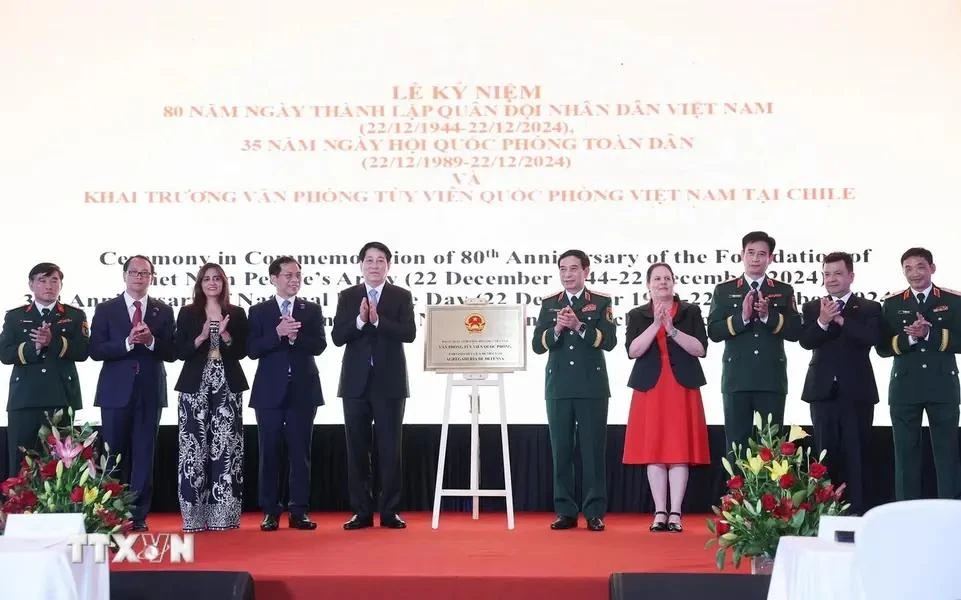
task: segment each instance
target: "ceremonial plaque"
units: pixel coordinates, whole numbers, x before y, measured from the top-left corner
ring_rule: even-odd
[[[456,373],[493,373],[525,370],[527,349],[524,305],[506,305],[478,303],[452,306],[427,305],[425,333],[425,371]]]

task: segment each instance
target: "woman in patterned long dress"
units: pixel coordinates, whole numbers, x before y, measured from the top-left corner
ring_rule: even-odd
[[[178,314],[175,342],[177,358],[185,361],[175,388],[179,393],[179,459],[178,463],[179,495],[184,531],[225,530],[239,528],[243,487],[243,451],[242,392],[249,388],[239,361],[244,358],[248,326],[247,317],[242,308],[229,304],[229,281],[220,265],[209,263],[200,267],[194,288],[192,304],[183,307]]]

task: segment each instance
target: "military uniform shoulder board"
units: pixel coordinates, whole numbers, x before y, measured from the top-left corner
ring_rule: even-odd
[[[881,298],[881,301],[884,301],[888,299],[896,296],[900,296],[908,292],[908,290],[905,290],[907,289],[895,292],[891,292]]]
[[[553,293],[543,297],[542,300],[546,301],[547,300],[555,299],[559,301],[563,299],[564,291],[562,290],[561,292],[557,293]]]
[[[603,293],[592,290],[589,291],[590,294],[606,298],[612,297],[608,294]]]
[[[939,288],[935,288],[943,292],[946,292],[956,296],[961,296],[961,292],[952,289],[940,287],[937,287]]]

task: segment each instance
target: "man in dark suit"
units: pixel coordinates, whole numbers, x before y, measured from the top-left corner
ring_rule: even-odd
[[[132,519],[135,531],[147,531],[146,518],[150,508],[153,490],[154,451],[162,409],[167,405],[166,371],[163,363],[174,361],[173,337],[175,328],[173,311],[169,305],[147,295],[154,273],[153,265],[146,256],[138,255],[128,258],[123,267],[126,291],[118,297],[97,305],[92,324],[89,350],[91,359],[103,362],[98,381],[95,403],[102,410],[102,437],[112,456],[120,455],[120,475],[137,497]]]
[[[251,391],[249,406],[254,409],[258,427],[259,455],[259,501],[265,515],[260,527],[264,531],[277,531],[282,507],[279,501],[281,443],[286,442],[289,471],[289,511],[288,526],[293,529],[316,530],[316,524],[307,516],[310,488],[311,442],[317,407],[325,405],[315,357],[320,355],[327,347],[321,306],[296,296],[301,286],[301,269],[299,263],[289,255],[273,259],[268,268],[269,277],[276,290],[275,296],[251,307],[249,313],[248,355],[258,363]]]
[[[40,427],[48,424],[47,414],[70,408],[76,411],[82,408],[81,392],[75,364],[88,358],[89,331],[84,310],[58,302],[64,274],[57,265],[48,262],[35,265],[28,274],[28,282],[33,298],[31,303],[7,312],[0,337],[0,360],[5,364],[14,365],[10,379],[8,402],[8,460],[10,477],[17,474],[22,456],[19,448],[36,449]]]
[[[900,257],[903,271],[910,288],[884,298],[883,311],[885,330],[877,350],[882,357],[894,357],[889,384],[889,399],[895,455],[895,496],[898,501],[921,498],[921,444],[922,414],[927,413],[939,498],[961,499],[961,460],[958,443],[959,405],[959,378],[956,356],[961,350],[961,294],[932,284],[932,276],[936,269],[931,251],[923,248],[910,248]]]
[[[775,423],[782,424],[788,387],[784,341],[798,341],[801,323],[792,286],[768,277],[766,271],[773,260],[776,240],[761,230],[746,234],[742,239],[742,260],[744,275],[717,285],[714,290],[708,320],[708,336],[716,343],[724,342],[721,389],[723,398],[726,443],[725,454],[731,453],[733,443],[745,447],[753,431],[753,414],[758,411],[765,420],[770,413]]]
[[[374,496],[371,466],[372,426],[376,436],[380,492],[380,526],[398,529],[407,525],[398,513],[401,502],[402,472],[401,450],[403,417],[409,392],[406,360],[403,344],[413,342],[416,334],[412,295],[408,290],[387,282],[392,255],[389,249],[381,242],[367,242],[358,254],[364,282],[346,289],[339,294],[337,308],[331,335],[335,346],[345,345],[338,394],[343,398],[348,460],[348,477],[350,504],[354,514],[343,526],[347,531],[373,526]]]
[[[870,359],[870,351],[881,339],[881,304],[852,294],[851,285],[854,279],[853,258],[848,252],[833,252],[823,259],[824,286],[829,295],[806,303],[802,306],[803,326],[799,341],[802,347],[813,351],[800,399],[809,403],[817,451],[827,451],[824,461],[835,484],[847,483],[846,492],[853,513],[862,514],[868,508],[864,502],[868,439],[873,421],[874,406],[879,400],[876,382]]]
[[[610,389],[604,353],[616,347],[616,329],[613,318],[611,297],[586,289],[585,282],[590,272],[590,259],[582,250],[567,250],[558,259],[559,276],[564,290],[544,298],[532,339],[532,350],[538,354],[548,353],[545,375],[545,396],[552,452],[555,519],[550,526],[554,531],[577,528],[578,514],[583,512],[589,531],[604,531],[607,500],[605,448]],[[574,473],[575,445],[579,446],[583,465],[582,498],[576,499]]]

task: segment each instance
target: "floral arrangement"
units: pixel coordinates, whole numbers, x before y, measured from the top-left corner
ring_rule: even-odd
[[[107,469],[108,455],[99,455],[95,445],[97,434],[90,425],[74,427],[72,408],[68,413],[68,422],[62,425],[63,411],[57,411],[50,420],[50,426],[43,426],[39,433],[43,449],[26,451],[19,473],[0,484],[0,533],[5,528],[6,515],[22,513],[83,513],[87,533],[125,533],[131,529],[133,494],[126,485],[115,479]],[[118,454],[113,463],[120,461]]]
[[[773,560],[780,536],[816,536],[821,515],[842,515],[851,505],[841,502],[845,484],[835,486],[829,478],[827,468],[823,463],[826,451],[812,461],[811,447],[803,448],[796,443],[809,435],[800,427],[792,426],[786,437],[781,433],[783,428],[773,423],[770,414],[766,424],[756,412],[754,416],[755,439],[749,439],[746,450],[739,445],[731,452],[734,464],[726,457],[721,461],[730,478],[727,482],[727,492],[720,500],[721,506],[711,507],[716,517],[708,519],[707,525],[713,536],[706,545],[718,544],[715,558],[718,569],[723,569],[729,551],[734,567],[739,566],[742,557],[761,557]]]

